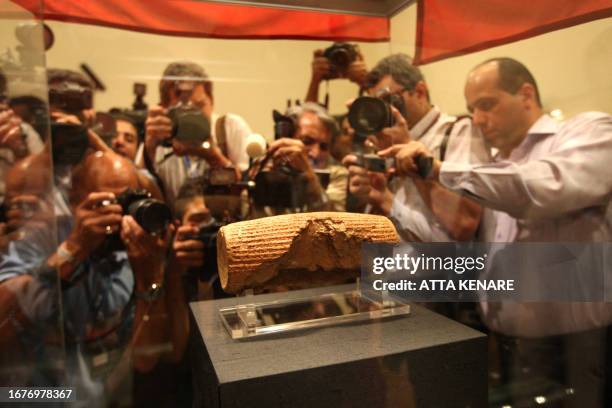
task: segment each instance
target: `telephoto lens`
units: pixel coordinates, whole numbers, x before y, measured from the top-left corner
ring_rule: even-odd
[[[145,190],[139,189],[135,190],[131,189],[127,189],[116,197],[117,203],[121,205],[124,213],[132,216],[139,225],[147,232],[154,235],[162,235],[172,220],[172,215],[169,207],[164,203],[153,198],[150,193]]]
[[[351,126],[357,134],[366,135],[376,134],[386,127],[393,126],[394,122],[390,105],[383,100],[375,97],[364,96],[356,99],[351,105],[348,115],[348,119]]]

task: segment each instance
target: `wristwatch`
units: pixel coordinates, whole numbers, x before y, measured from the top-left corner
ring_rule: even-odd
[[[159,298],[163,292],[163,286],[158,283],[152,283],[148,289],[140,292],[135,292],[135,297],[138,299],[143,300],[149,303]]]

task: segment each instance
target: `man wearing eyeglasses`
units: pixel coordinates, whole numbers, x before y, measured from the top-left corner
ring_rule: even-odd
[[[469,118],[456,118],[443,112],[431,102],[427,85],[421,71],[412,64],[410,57],[404,54],[395,54],[382,59],[368,74],[365,87],[371,96],[377,97],[383,94],[395,101],[391,106],[395,124],[372,136],[365,142],[377,151],[395,144],[401,144],[411,140],[417,140],[428,146],[438,158],[447,158],[466,163],[481,163],[489,160],[488,150],[481,136],[474,131]],[[388,216],[395,220],[404,239],[408,241],[427,242],[465,240],[472,239],[479,224],[481,211],[480,207],[470,200],[445,190],[439,184],[420,179],[400,178],[389,179],[389,174],[369,171],[359,166],[356,155],[348,155],[342,160],[349,170],[349,191],[356,197],[364,211]]]
[[[293,138],[282,138],[275,141],[270,145],[269,151],[273,158],[276,165],[286,165],[305,174],[308,181],[308,193],[313,203],[309,208],[320,210],[344,211],[346,207],[348,172],[344,167],[334,160],[330,153],[330,144],[332,139],[339,134],[339,129],[336,121],[327,112],[324,108],[315,103],[308,102],[292,108],[286,113],[295,119],[296,131]],[[329,172],[329,182],[324,189],[316,172],[318,171]]]

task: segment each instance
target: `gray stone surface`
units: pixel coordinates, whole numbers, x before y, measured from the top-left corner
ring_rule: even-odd
[[[232,340],[221,323],[218,308],[239,304],[240,298],[191,303],[192,319],[196,324],[193,330],[194,364],[196,368],[195,388],[200,406],[240,407],[245,406],[412,406],[412,402],[424,407],[485,406],[487,394],[486,360],[486,337],[480,333],[421,307],[413,305],[411,315],[365,323],[355,323],[243,340]],[[329,292],[330,288],[257,296],[253,301],[264,301]],[[350,290],[350,286],[335,287],[337,291]]]

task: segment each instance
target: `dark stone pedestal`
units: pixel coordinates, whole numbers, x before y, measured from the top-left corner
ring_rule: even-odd
[[[304,407],[416,407],[435,408],[458,407],[487,407],[487,351],[486,336],[480,333],[419,306],[413,306],[411,315],[366,323],[355,323],[244,340],[232,340],[222,325],[218,312],[219,308],[238,304],[239,298],[191,303],[192,317],[192,335],[191,342],[194,371],[194,399],[196,407],[289,407],[293,408]],[[306,296],[312,294],[349,290],[351,286],[335,287],[257,296],[249,299],[255,302]]]

